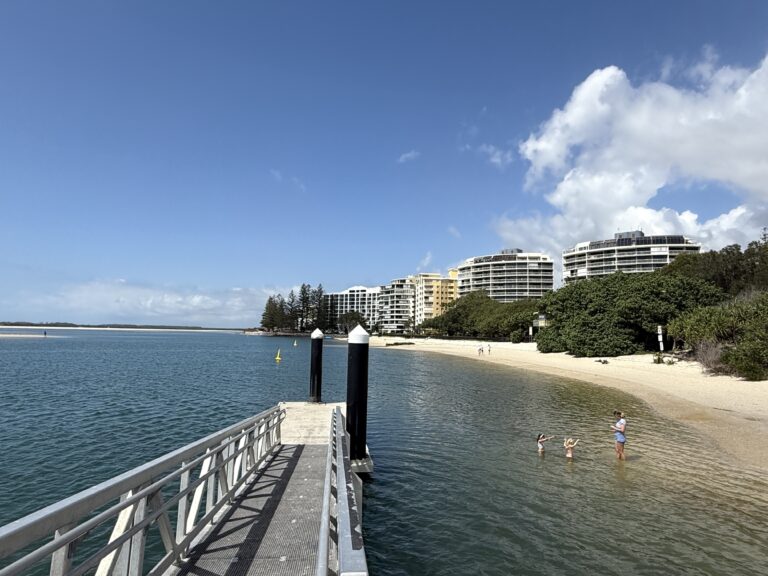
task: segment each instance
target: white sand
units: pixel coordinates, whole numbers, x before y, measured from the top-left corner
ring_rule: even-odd
[[[388,343],[409,342],[414,344],[390,347],[394,350],[434,352],[464,357],[480,362],[488,362],[575,379],[622,390],[640,398],[664,415],[695,427],[717,442],[723,449],[743,463],[768,470],[768,381],[750,382],[731,377],[706,375],[697,362],[678,362],[672,365],[653,363],[653,355],[624,356],[616,358],[607,358],[608,364],[597,363],[595,358],[576,358],[562,353],[544,354],[538,352],[534,344],[491,343],[491,355],[487,351],[486,341],[484,355],[478,355],[479,341],[453,341],[434,339],[418,339],[410,340],[394,337],[371,337],[371,346],[384,346]]]

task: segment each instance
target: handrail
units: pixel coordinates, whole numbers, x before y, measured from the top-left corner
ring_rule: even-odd
[[[331,417],[324,486],[318,547],[316,569],[316,576],[328,576],[330,527],[330,502],[332,491],[332,481],[333,457],[335,442],[335,436],[336,411],[335,409]]]
[[[54,535],[54,539],[39,546],[0,570],[0,576],[14,576],[51,556],[51,576],[77,576],[97,567],[96,576],[141,574],[148,527],[157,525],[166,553],[149,574],[157,574],[185,556],[226,506],[244,488],[244,484],[280,442],[280,424],[285,417],[285,411],[274,407],[38,511],[0,528],[0,559],[24,550],[46,536]],[[109,541],[75,564],[75,550],[96,528],[114,518],[114,525]],[[170,510],[177,507],[175,533]],[[176,493],[166,501],[164,497],[171,489]],[[204,510],[200,516],[204,492],[206,496]],[[197,470],[197,479],[190,478]]]
[[[332,492],[331,485],[335,479],[336,489],[336,541],[338,561],[338,576],[368,576],[368,570],[362,536],[362,526],[360,510],[361,502],[357,502],[352,484],[354,474],[351,470],[348,440],[341,411],[338,406],[332,415],[321,522],[316,569],[316,576],[328,576],[328,551],[331,532],[331,500]]]

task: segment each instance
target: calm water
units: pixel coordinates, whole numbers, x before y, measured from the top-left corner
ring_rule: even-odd
[[[768,481],[757,471],[736,467],[695,432],[655,414],[645,404],[621,393],[556,378],[513,371],[475,361],[388,349],[371,349],[368,443],[377,467],[366,488],[365,519],[366,546],[372,574],[765,574],[768,563]],[[0,525],[282,401],[307,399],[309,341],[245,336],[233,334],[50,331],[46,340],[0,339],[0,429],[2,464],[0,479]],[[324,400],[344,400],[346,346],[326,342],[324,361]],[[609,425],[614,407],[629,413],[628,461],[615,462]],[[574,463],[565,462],[561,446],[563,434],[581,438]],[[544,457],[537,455],[535,437],[538,431],[556,435]],[[279,345],[284,362],[277,366],[272,359]]]

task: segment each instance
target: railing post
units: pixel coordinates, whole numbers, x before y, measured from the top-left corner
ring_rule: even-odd
[[[324,335],[321,330],[315,329],[311,335],[311,352],[310,375],[310,402],[318,403],[321,402],[322,390],[322,366],[323,344]]]
[[[366,446],[367,417],[368,375],[369,343],[369,334],[359,325],[349,333],[348,340],[347,395],[347,415],[346,426],[350,439],[350,461],[368,461]]]
[[[52,554],[50,572],[50,576],[62,576],[70,570],[72,564],[72,560],[78,541],[75,541],[63,546]],[[56,530],[53,538],[58,538],[76,525],[74,524],[69,524]]]

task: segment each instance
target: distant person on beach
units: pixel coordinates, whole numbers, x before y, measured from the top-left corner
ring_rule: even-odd
[[[481,344],[478,348],[478,355],[482,355],[484,350],[483,346]]]
[[[574,448],[579,443],[579,439],[574,440],[573,438],[566,438],[563,445],[565,449],[565,455],[568,460],[573,460],[574,456]]]
[[[615,447],[616,455],[619,460],[625,460],[624,448],[626,440],[625,430],[626,432],[626,420],[623,413],[618,410],[614,410],[614,417],[618,419],[615,424],[611,426],[615,436]]]
[[[490,356],[491,353],[491,346],[489,343],[487,346],[487,351]]]
[[[544,452],[545,448],[543,443],[550,440],[554,438],[554,436],[550,436],[548,437],[543,434],[538,434],[537,439],[538,451],[541,455]]]

